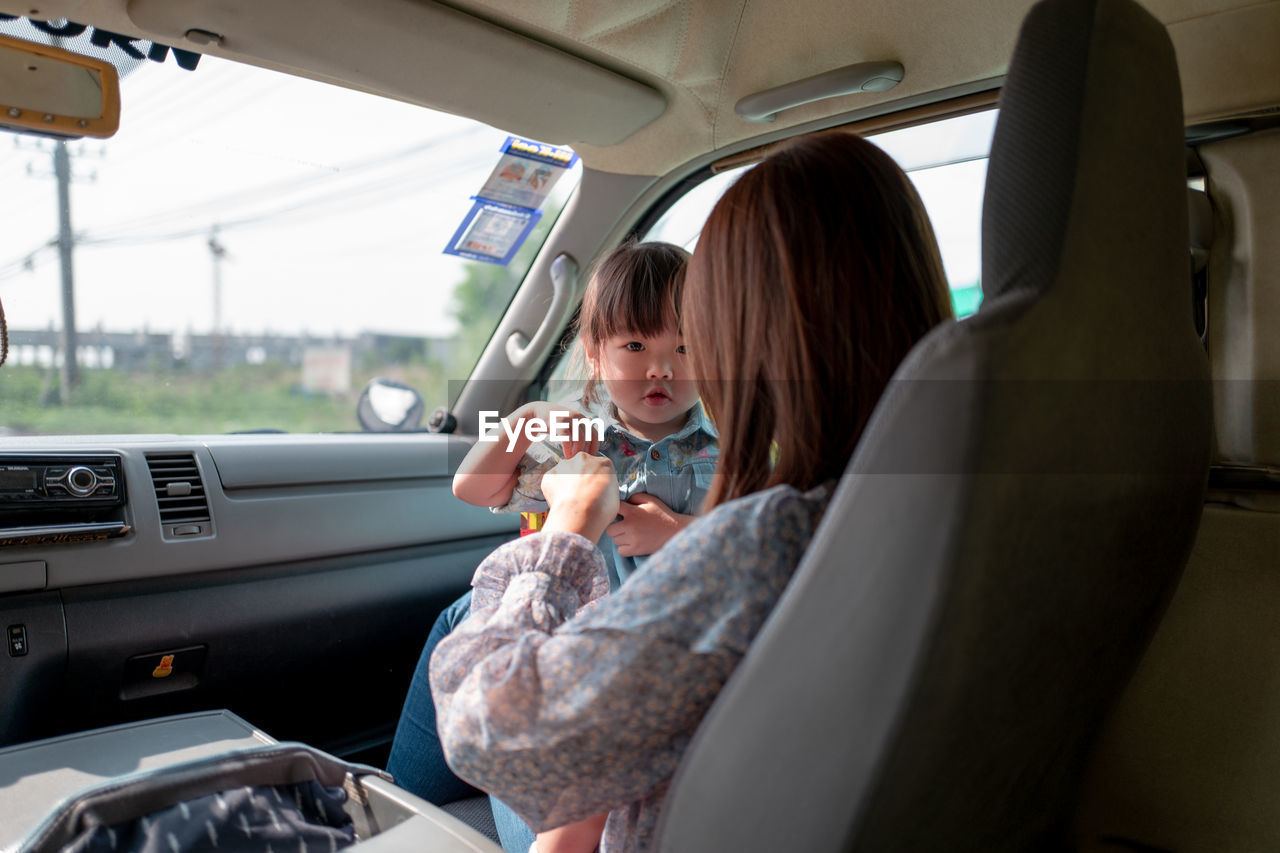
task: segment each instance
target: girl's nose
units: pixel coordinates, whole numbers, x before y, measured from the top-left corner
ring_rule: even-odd
[[[651,361],[647,374],[647,378],[652,379],[665,379],[669,380],[673,377],[672,362],[670,358],[659,357]]]

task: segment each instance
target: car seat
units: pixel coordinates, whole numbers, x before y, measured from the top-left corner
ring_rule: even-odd
[[[1205,354],[1194,330],[1189,294],[1187,201],[1181,94],[1174,52],[1163,26],[1132,0],[1043,0],[1028,13],[1005,81],[988,170],[982,226],[984,304],[973,318],[936,328],[908,356],[875,411],[808,553],[762,631],[697,732],[668,793],[658,837],[663,851],[1005,850],[1065,848],[1084,763],[1104,716],[1129,678],[1189,553],[1201,513],[1210,453],[1211,402]]]

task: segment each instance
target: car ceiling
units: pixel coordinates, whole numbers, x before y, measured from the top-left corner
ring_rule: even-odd
[[[661,175],[712,152],[737,150],[756,137],[830,123],[837,116],[873,115],[999,85],[1029,0],[985,0],[981,3],[910,0],[468,0],[445,4],[414,0],[55,0],[30,4],[0,0],[0,10],[45,19],[59,18],[362,89],[464,115],[543,141],[573,145],[592,169],[629,174]],[[1144,4],[1167,25],[1178,52],[1188,124],[1275,107],[1280,95],[1280,0],[1149,0]],[[903,81],[889,92],[846,95],[784,111],[772,125],[747,122],[735,115],[734,104],[747,95],[858,62],[896,59],[906,68]],[[187,39],[191,29],[218,35],[217,43],[203,46]],[[128,121],[127,89],[123,121]]]

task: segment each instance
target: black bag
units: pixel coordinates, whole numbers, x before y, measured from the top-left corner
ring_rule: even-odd
[[[366,836],[364,797],[357,779],[371,774],[390,779],[385,773],[369,766],[344,762],[303,744],[282,743],[227,752],[208,758],[125,776],[86,790],[66,800],[24,839],[13,853],[334,853]]]

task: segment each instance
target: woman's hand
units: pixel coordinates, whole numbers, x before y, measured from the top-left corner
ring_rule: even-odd
[[[606,813],[575,823],[537,834],[535,843],[529,853],[592,853],[598,847],[607,817]]]
[[[694,516],[681,514],[674,511],[658,498],[649,494],[641,493],[632,496],[628,501],[620,504],[619,509],[621,519],[608,526],[605,530],[612,538],[620,556],[628,557],[652,554],[693,520]]]
[[[550,508],[548,518],[543,530],[555,530],[577,533],[594,542],[599,540],[605,529],[618,514],[619,498],[619,487],[613,462],[608,458],[579,453],[554,466],[542,477],[541,488]]]

